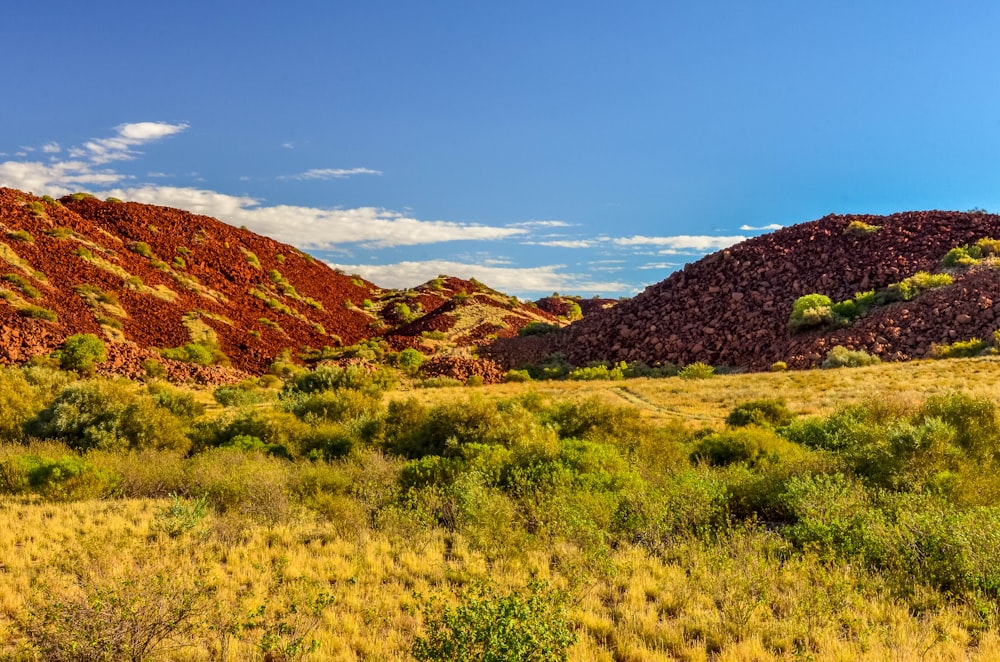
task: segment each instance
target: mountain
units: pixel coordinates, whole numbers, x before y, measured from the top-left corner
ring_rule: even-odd
[[[576,366],[595,361],[641,361],[651,364],[700,362],[760,371],[781,360],[796,369],[817,366],[831,347],[840,345],[869,352],[889,361],[926,357],[935,346],[972,338],[991,339],[1000,319],[1000,274],[991,264],[992,258],[973,268],[947,269],[955,282],[907,301],[890,302],[889,287],[921,272],[943,272],[942,259],[952,249],[986,238],[1000,238],[1000,216],[979,212],[926,211],[887,215],[832,215],[756,237],[691,263],[632,299],[548,335],[497,342],[489,354],[507,367],[536,362],[549,353],[561,352]],[[793,331],[788,324],[794,303],[801,296],[818,292],[839,303],[873,289],[881,303],[848,325],[824,324]]]
[[[322,355],[322,348],[345,346],[372,339],[385,339],[392,349],[415,347],[427,353],[449,353],[514,335],[530,322],[558,323],[556,316],[475,282],[444,276],[410,290],[385,290],[356,275],[343,274],[292,247],[210,218],[181,210],[77,194],[56,200],[0,187],[0,363],[18,364],[57,349],[71,333],[94,333],[106,339],[110,356],[102,371],[134,377],[144,373],[143,362],[152,359],[162,362],[172,378],[211,381],[264,372],[284,349],[296,355]]]

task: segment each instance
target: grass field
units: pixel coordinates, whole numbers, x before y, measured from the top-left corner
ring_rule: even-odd
[[[572,636],[565,660],[988,660],[1000,658],[1000,480],[997,476],[1000,360],[985,358],[806,372],[723,375],[704,380],[642,379],[611,382],[553,382],[428,389],[406,385],[381,393],[362,383],[295,395],[265,389],[252,405],[200,408],[211,396],[128,385],[78,390],[81,383],[56,373],[5,371],[0,386],[0,629],[0,660],[381,660],[474,659],[469,652],[429,657],[414,644],[446,624],[442,605],[467,606],[467,640],[501,596],[528,596],[535,585],[550,608],[532,612],[545,637],[564,627]],[[782,397],[797,421],[787,428],[726,426],[725,418],[739,402]],[[155,391],[157,426],[172,445],[161,444],[126,412],[142,410]],[[91,417],[89,408],[118,411],[100,397],[128,401],[117,419]],[[45,431],[49,441],[27,439],[18,430]],[[527,659],[563,659],[560,647]],[[514,629],[505,651],[529,635]],[[105,434],[85,436],[81,420]],[[475,587],[484,587],[489,600],[475,602]]]

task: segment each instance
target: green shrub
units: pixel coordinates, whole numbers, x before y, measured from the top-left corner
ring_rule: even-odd
[[[789,322],[789,327],[794,330],[815,326],[832,322],[832,300],[826,295],[815,293],[801,296],[793,303],[793,307]]]
[[[626,363],[622,361],[610,368],[605,364],[601,363],[571,370],[567,375],[567,379],[577,381],[611,380],[615,381],[624,379],[624,371],[627,367]]]
[[[849,325],[859,318],[865,315],[869,309],[877,305],[877,299],[875,290],[871,290],[866,292],[856,293],[855,298],[835,303],[830,308],[832,322],[837,325],[845,326]]]
[[[570,626],[566,606],[566,596],[542,582],[532,581],[525,590],[501,594],[480,584],[465,590],[460,596],[460,605],[453,607],[442,606],[439,599],[431,599],[424,607],[425,634],[414,641],[411,653],[418,662],[464,662],[470,660],[536,662],[565,662],[568,658],[568,650],[577,637]]]
[[[523,383],[532,381],[530,373],[526,370],[512,370],[507,371],[504,378],[504,382],[509,383]]]
[[[687,365],[680,369],[677,376],[684,380],[699,379],[706,379],[714,376],[715,370],[712,366],[702,362],[696,362]]]
[[[252,252],[246,249],[241,248],[242,253],[243,252],[248,263],[256,269],[260,270],[262,267],[261,263],[258,257]]]
[[[768,464],[777,464],[785,459],[797,457],[801,452],[798,446],[778,436],[772,431],[760,428],[746,427],[707,435],[699,441],[691,455],[691,460],[695,462],[706,461],[712,465],[721,466],[736,463],[743,463],[750,467]]]
[[[884,302],[901,301],[911,301],[921,294],[927,291],[951,285],[954,279],[948,274],[931,274],[923,270],[897,283],[891,284],[880,295]]]
[[[788,370],[788,364],[784,361],[775,361],[769,368],[769,372],[784,372]]]
[[[761,399],[739,403],[726,418],[726,424],[733,426],[745,426],[751,424],[776,427],[790,424],[795,415],[786,407],[784,399]]]
[[[397,365],[406,373],[410,375],[416,374],[420,367],[426,361],[426,357],[418,350],[413,348],[406,348],[399,353],[397,360]]]
[[[977,398],[958,392],[947,393],[928,397],[920,416],[921,420],[936,418],[955,429],[957,445],[972,457],[979,459],[996,458],[1000,452],[1000,423],[998,419],[996,406],[987,398]]]
[[[191,392],[162,383],[149,383],[146,388],[147,393],[152,397],[154,403],[159,407],[163,408],[184,421],[190,422],[204,414],[205,410],[205,405],[198,401]]]
[[[837,345],[830,349],[827,353],[821,367],[825,369],[831,368],[848,367],[858,367],[878,364],[881,362],[878,356],[873,355],[863,350],[850,350],[842,345]]]
[[[108,496],[113,492],[118,478],[113,473],[96,467],[86,459],[76,455],[62,455],[54,457],[32,453],[21,455],[10,455],[0,460],[0,490],[13,494],[36,494],[46,499],[61,500],[93,499]]]
[[[963,341],[959,341],[946,345],[933,345],[930,352],[931,356],[939,359],[971,357],[981,355],[989,349],[988,343],[978,338],[973,338]]]
[[[854,219],[848,224],[844,231],[845,234],[862,235],[866,235],[874,233],[880,230],[881,226],[872,225],[858,219]]]
[[[981,238],[974,244],[980,251],[983,258],[1000,256],[1000,239],[986,238]]]
[[[59,362],[62,369],[75,371],[85,375],[93,375],[96,364],[104,362],[107,358],[107,351],[104,342],[94,334],[76,334],[66,338],[59,353]]]
[[[201,365],[229,365],[229,359],[219,348],[201,343],[188,343],[182,346],[174,348],[166,348],[158,350],[161,356],[166,359]]]
[[[312,371],[300,373],[285,386],[285,393],[290,394],[298,392],[307,394],[340,389],[346,389],[362,391],[376,396],[395,387],[396,379],[389,370],[378,370],[374,372],[369,372],[361,366],[351,366],[344,368],[337,366],[321,366]]]
[[[447,376],[435,376],[422,379],[417,385],[419,388],[438,388],[459,387],[464,385],[461,380]]]
[[[224,407],[242,407],[255,405],[264,402],[269,398],[268,394],[260,390],[252,380],[248,380],[236,385],[223,385],[217,388],[213,392],[213,397],[218,403]]]
[[[537,335],[544,335],[558,331],[561,328],[556,324],[549,323],[538,321],[532,321],[518,331],[518,335],[522,337]]]
[[[83,451],[92,449],[113,450],[156,448],[186,450],[190,445],[180,420],[164,408],[158,407],[150,395],[139,393],[130,382],[94,380],[70,385],[62,390],[52,404],[27,423],[25,429],[28,434],[40,438],[62,439],[70,448]]]
[[[942,259],[942,266],[947,267],[968,267],[977,265],[981,262],[982,250],[977,246],[964,245],[966,246],[956,247],[949,250]]]

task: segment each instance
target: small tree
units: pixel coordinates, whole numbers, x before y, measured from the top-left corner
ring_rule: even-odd
[[[72,370],[87,375],[93,375],[97,363],[101,363],[107,359],[106,347],[103,341],[93,334],[76,334],[67,338],[59,354],[60,367],[65,370]]]

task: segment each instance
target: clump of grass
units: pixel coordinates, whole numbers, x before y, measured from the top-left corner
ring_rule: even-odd
[[[37,299],[41,298],[41,294],[39,290],[30,283],[27,279],[20,275],[16,274],[7,274],[3,276],[3,280],[12,284],[20,290],[23,295],[30,299]]]
[[[262,266],[260,261],[258,257],[252,252],[246,248],[240,247],[240,249],[243,253],[248,263],[256,269],[261,270]]]
[[[715,370],[712,366],[702,362],[695,362],[685,366],[678,371],[677,376],[684,380],[703,379],[712,378],[715,374]]]
[[[962,358],[978,356],[985,353],[990,349],[988,343],[978,338],[973,338],[966,340],[943,345],[933,345],[929,354],[934,358],[942,359],[955,358]]]
[[[34,243],[34,238],[30,232],[22,229],[23,230],[8,231],[7,235],[10,239],[26,243]]]
[[[35,319],[39,319],[50,322],[58,322],[58,316],[54,311],[35,305],[28,305],[18,309],[18,313],[22,316]]]

